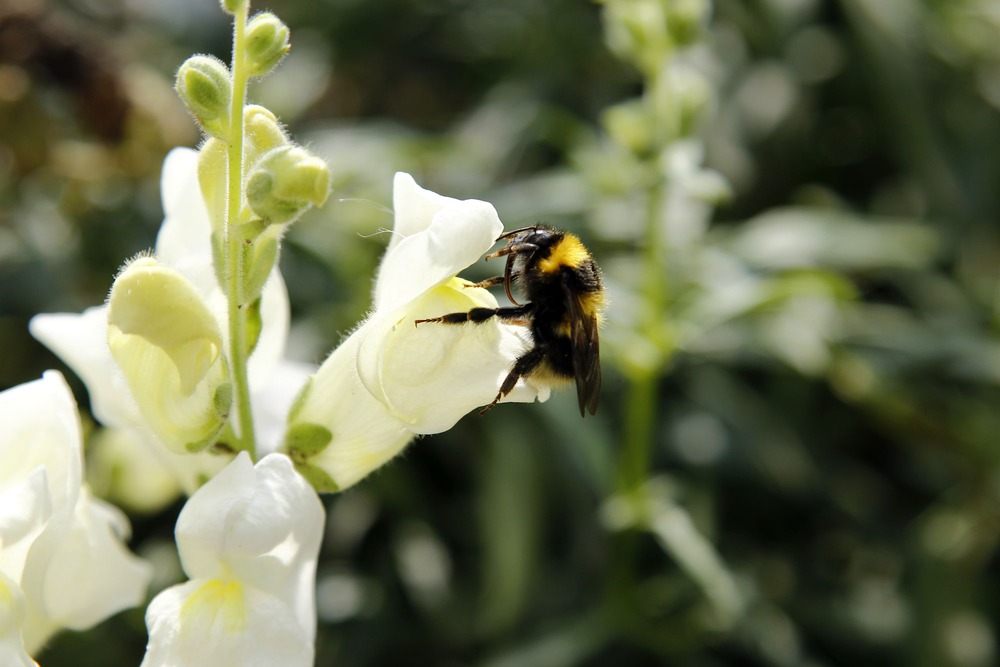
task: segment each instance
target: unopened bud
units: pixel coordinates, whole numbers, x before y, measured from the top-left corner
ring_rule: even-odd
[[[671,5],[667,13],[667,31],[674,45],[681,47],[689,46],[700,39],[707,23],[711,8],[707,0],[675,0]]]
[[[196,288],[181,274],[149,257],[140,257],[128,264],[116,278],[108,299],[107,340],[110,352],[124,376],[137,405],[151,431],[172,450],[179,453],[204,449],[214,441],[227,420],[231,390],[225,386],[228,382],[226,365],[222,357],[223,340],[219,325],[207,303]]]
[[[264,12],[256,15],[247,25],[246,38],[246,63],[249,76],[262,76],[270,72],[287,53],[290,49],[289,38],[289,30],[281,20],[269,12]]]
[[[261,156],[274,149],[288,144],[289,140],[277,118],[270,110],[258,105],[248,105],[244,111],[245,154],[247,163],[252,164]]]
[[[229,71],[222,62],[212,57],[197,54],[188,59],[178,70],[175,83],[175,89],[189,110],[206,132],[212,136],[227,139],[229,127],[229,110],[231,95],[231,85]]]
[[[611,107],[605,111],[602,117],[602,122],[609,135],[619,144],[638,156],[646,155],[651,151],[654,141],[655,124],[651,119],[647,107],[639,100],[632,100]]]
[[[326,162],[298,146],[284,146],[271,151],[262,157],[249,174],[246,186],[247,201],[254,213],[269,223],[278,224],[292,222],[311,205],[322,205],[328,196],[330,188],[330,173]]]
[[[247,0],[220,0],[221,8],[227,13],[234,15],[246,4]]]

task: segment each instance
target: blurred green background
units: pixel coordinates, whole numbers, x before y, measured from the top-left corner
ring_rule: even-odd
[[[326,498],[329,518],[319,571],[317,665],[535,667],[580,665],[985,667],[998,663],[1000,492],[1000,234],[1000,4],[992,0],[667,0],[605,6],[581,0],[290,0],[270,6],[291,27],[293,52],[276,74],[253,86],[249,95],[278,113],[296,139],[330,160],[336,191],[326,206],[295,224],[281,259],[293,306],[292,358],[318,362],[367,311],[373,272],[391,226],[391,175],[401,169],[443,195],[492,201],[509,229],[542,220],[579,233],[604,268],[611,303],[602,336],[605,384],[598,416],[580,420],[571,388],[542,405],[506,405],[411,446],[402,458],[342,495]],[[4,0],[0,16],[0,389],[35,379],[48,367],[66,371],[86,414],[86,389],[26,331],[33,313],[81,310],[102,301],[122,260],[152,246],[161,218],[158,169],[171,146],[198,144],[197,132],[171,89],[173,71],[193,52],[228,58],[230,27],[212,0]],[[140,609],[84,633],[62,633],[38,659],[45,667],[138,665],[146,638]],[[180,502],[153,516],[133,512],[134,549],[158,563],[157,590],[180,578],[171,536]]]

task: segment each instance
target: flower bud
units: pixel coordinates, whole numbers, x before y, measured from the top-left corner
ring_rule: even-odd
[[[653,147],[656,128],[655,122],[651,119],[646,106],[641,100],[631,100],[608,108],[602,115],[602,123],[610,136],[619,144],[629,150],[632,154],[641,156],[650,152]]]
[[[209,56],[197,55],[191,57],[181,66],[176,75],[175,88],[178,94],[204,130],[211,136],[226,139],[229,131],[229,118],[231,94],[231,84],[229,71],[221,61]]]
[[[224,237],[227,206],[228,185],[227,176],[228,163],[227,144],[223,140],[211,138],[201,146],[198,158],[198,177],[202,195],[208,209],[213,232],[213,240]],[[244,110],[244,165],[252,165],[265,153],[288,143],[288,139],[277,119],[269,110],[258,105],[248,105]],[[221,267],[222,262],[215,265]]]
[[[684,47],[692,44],[700,38],[707,23],[711,8],[708,0],[673,0],[667,14],[667,32],[673,43],[679,47]]]
[[[208,211],[213,234],[224,235],[227,203],[227,149],[225,141],[211,137],[202,146],[198,153],[198,179],[201,193]]]
[[[278,224],[292,222],[311,205],[323,205],[330,191],[329,169],[326,162],[298,146],[283,146],[267,153],[250,172],[246,186],[247,201],[254,213],[269,223]]]
[[[248,0],[220,0],[220,4],[224,12],[233,15],[246,4]]]
[[[258,105],[250,105],[245,108],[244,115],[245,152],[246,164],[252,165],[264,154],[274,149],[288,144],[289,140],[277,118],[270,110]]]
[[[659,62],[671,49],[670,37],[667,33],[667,4],[661,0],[611,0],[605,4],[606,35],[610,48],[621,57],[631,62],[645,74],[655,72]]]
[[[125,267],[116,279],[109,296],[107,337],[110,351],[125,377],[132,395],[150,428],[172,450],[179,452],[200,450],[212,443],[228,417],[227,369],[221,356],[223,341],[218,322],[196,288],[177,271],[161,265],[152,257],[140,257]]]
[[[660,142],[668,142],[690,136],[696,132],[698,122],[712,103],[713,99],[712,87],[704,75],[691,65],[676,61],[658,72],[654,86],[655,92],[651,100],[658,126],[663,135],[659,137]]]
[[[254,77],[265,75],[271,71],[290,49],[289,38],[289,30],[285,24],[273,14],[269,12],[264,12],[256,15],[247,25],[246,34],[246,52],[245,56],[248,75]]]

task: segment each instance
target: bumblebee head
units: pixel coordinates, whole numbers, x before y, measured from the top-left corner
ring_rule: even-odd
[[[497,238],[497,242],[508,239],[508,246],[494,255],[499,256],[511,254],[533,254],[542,248],[550,247],[563,238],[563,232],[552,228],[540,225],[535,225],[517,229],[504,233]],[[523,246],[519,249],[514,249],[516,246]]]
[[[534,259],[548,254],[549,250],[564,238],[564,234],[556,229],[538,225],[513,230],[498,237],[496,241],[507,240],[507,246],[493,253],[486,255],[486,259],[507,256],[507,260],[504,273],[504,285],[506,294],[512,303],[516,305],[521,305],[512,295],[510,285],[513,275],[523,276],[526,266]]]

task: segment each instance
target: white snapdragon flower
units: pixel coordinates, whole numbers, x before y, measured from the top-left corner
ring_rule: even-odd
[[[148,606],[146,620],[150,639],[142,667],[241,665],[245,667],[303,667],[312,666],[315,634],[315,574],[324,521],[323,508],[313,489],[296,473],[287,457],[271,453],[254,466],[244,452],[189,499],[178,519],[175,533],[182,564],[191,581],[163,590]]]
[[[525,350],[528,342],[524,329],[492,319],[480,324],[415,326],[415,320],[478,307],[497,308],[496,298],[485,289],[470,287],[470,283],[455,276],[488,252],[504,229],[493,206],[480,200],[455,200],[420,188],[409,174],[398,173],[394,182],[395,230],[379,269],[373,295],[373,312],[323,363],[291,410],[285,448],[303,474],[322,492],[347,488],[398,454],[414,436],[446,431],[470,410],[491,403],[517,357]],[[547,399],[549,391],[522,380],[504,400],[525,402]]]
[[[76,405],[68,386],[59,372],[49,371],[39,380],[0,392],[0,423],[5,425],[0,437],[0,576],[0,617],[6,614],[0,627],[21,616],[19,597],[23,596],[23,620],[18,629],[27,652],[32,653],[60,628],[87,629],[120,610],[141,604],[152,573],[148,565],[127,551],[121,541],[128,537],[128,520],[117,509],[92,497],[82,485],[82,441]]]
[[[139,259],[127,268],[120,303],[119,328],[131,327],[132,335],[118,336],[118,363],[108,344],[109,306],[92,307],[81,314],[43,314],[31,319],[30,332],[64,360],[86,383],[95,417],[107,428],[116,429],[115,438],[152,448],[189,494],[231,460],[224,456],[183,451],[187,441],[177,425],[185,422],[163,408],[179,405],[183,396],[162,396],[171,389],[166,379],[175,378],[174,394],[184,394],[212,372],[217,381],[222,380],[220,352],[227,346],[226,301],[213,269],[209,215],[198,180],[198,152],[181,148],[173,150],[164,161],[161,186],[165,218],[158,236],[153,258]],[[284,284],[276,267],[263,288],[261,304],[262,331],[248,367],[252,398],[263,451],[273,451],[277,446],[288,404],[314,367],[282,361],[289,323],[289,304]],[[142,387],[141,376],[151,374],[140,365],[161,348],[173,352],[157,356],[162,371],[157,382],[146,385],[148,391],[136,396],[129,385]],[[123,461],[132,480],[142,478],[147,457],[136,456],[135,466]],[[140,295],[157,297],[162,293],[174,299],[174,312],[166,312],[161,296],[158,303],[139,303]],[[211,397],[195,396],[191,410],[212,410]],[[178,310],[191,325],[185,329],[177,325]],[[153,349],[142,341],[155,339],[162,347]],[[136,358],[134,364],[121,358],[131,352]],[[198,415],[187,422],[199,426]]]
[[[25,650],[21,630],[25,614],[25,603],[19,586],[0,571],[0,664],[11,667],[37,667],[37,663],[32,660]]]

